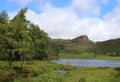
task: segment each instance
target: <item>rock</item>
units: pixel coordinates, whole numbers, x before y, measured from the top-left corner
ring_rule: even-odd
[[[61,73],[59,74],[63,76],[67,71],[63,70],[62,70],[55,70],[55,72]]]
[[[90,40],[89,39],[87,35],[83,35],[78,37],[77,37],[73,39],[72,40],[73,43],[83,45],[94,44],[94,42]]]

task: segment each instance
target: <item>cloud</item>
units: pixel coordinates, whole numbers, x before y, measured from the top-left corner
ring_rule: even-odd
[[[8,0],[10,2],[15,2],[22,6],[26,6],[28,4],[33,2],[34,1],[34,2],[38,0]]]
[[[75,10],[82,14],[82,15],[86,14],[84,15],[99,15],[101,9],[100,8],[99,3],[98,5],[98,0],[73,0],[72,6],[74,9]]]
[[[54,8],[49,4],[47,4],[45,10],[45,12],[43,12],[40,14],[38,14],[31,10],[28,10],[28,13],[26,14],[27,18],[33,22],[33,23],[37,24],[43,29],[48,32],[51,37],[56,38],[57,35],[59,38],[64,38],[62,37],[67,38],[69,36],[71,36],[71,33],[73,28],[74,30],[73,26],[74,22],[77,18],[76,14],[73,12],[70,11],[72,10],[60,8]],[[69,30],[70,28],[71,30]]]
[[[118,3],[116,7],[114,8],[112,12],[109,13],[104,16],[104,22],[109,26],[107,26],[109,34],[108,37],[111,38],[115,38],[120,37],[120,20],[119,22],[120,18],[120,13],[119,15],[120,11],[120,1],[118,0],[118,2],[116,3]]]
[[[108,13],[102,18],[96,17],[98,16],[92,17],[79,17],[74,8],[73,4],[75,4],[74,0],[73,2],[70,6],[62,8],[53,7],[48,1],[44,6],[44,12],[38,13],[37,13],[32,10],[28,9],[28,12],[26,14],[27,19],[28,19],[35,24],[38,24],[42,30],[43,29],[46,33],[47,32],[51,38],[65,38],[67,39],[74,38],[81,35],[88,35],[89,38],[94,41],[101,41],[116,38],[120,37],[120,18],[120,5],[118,4],[114,9],[112,12]],[[81,10],[86,12],[90,11],[87,9],[94,7],[96,7],[92,5],[95,4],[95,2],[90,2],[90,3],[88,7],[90,8],[86,8],[80,9]],[[84,1],[84,2],[87,6],[87,3],[85,3],[85,0]],[[93,14],[96,14],[94,11]],[[79,7],[75,7],[79,9]],[[79,4],[81,3],[79,2],[78,2]],[[100,6],[96,5],[98,7]],[[92,9],[96,10],[94,8]],[[82,1],[84,0],[80,0]],[[78,0],[75,0],[76,1]]]
[[[101,0],[101,3],[104,4],[108,4],[110,0]]]

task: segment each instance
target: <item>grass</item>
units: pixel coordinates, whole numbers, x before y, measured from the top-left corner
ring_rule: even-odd
[[[9,67],[7,61],[0,61],[0,82],[120,82],[120,67],[116,68],[100,67],[77,67],[65,65],[56,64],[51,62],[45,61],[40,61],[34,60],[36,61],[25,61],[25,62],[21,71],[20,63],[19,61],[13,62],[12,69],[9,69]],[[57,70],[63,70],[67,72],[64,74],[62,74],[56,71]]]
[[[73,54],[61,53],[59,56],[59,58],[68,59],[99,59],[112,60],[120,60],[120,57],[116,57],[106,56],[97,56],[85,55]]]

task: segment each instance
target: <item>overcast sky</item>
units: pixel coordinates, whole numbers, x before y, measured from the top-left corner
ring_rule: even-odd
[[[48,33],[51,38],[62,38],[69,39],[74,38],[81,35],[88,35],[89,38],[94,41],[102,41],[110,39],[120,38],[120,0],[1,0],[0,3],[0,13],[2,10],[6,10],[8,13],[11,19],[14,17],[21,8],[28,7],[28,10],[25,17],[33,23],[39,25],[41,29]]]

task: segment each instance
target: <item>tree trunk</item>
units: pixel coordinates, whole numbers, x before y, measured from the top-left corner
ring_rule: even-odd
[[[21,71],[23,68],[23,55],[21,55]]]
[[[9,58],[9,64],[11,70],[12,64],[12,51],[10,51]]]

